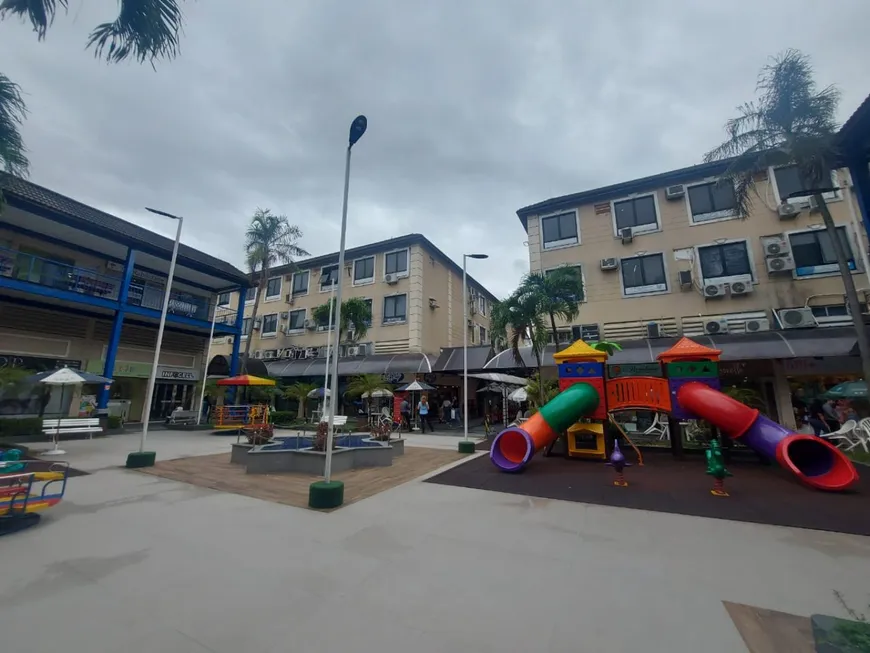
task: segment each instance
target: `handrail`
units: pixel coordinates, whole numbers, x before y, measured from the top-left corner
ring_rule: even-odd
[[[644,466],[642,455],[640,451],[619,424],[614,417],[613,412],[608,412],[608,416],[610,421],[617,429],[633,449],[638,457],[638,466]]]
[[[122,281],[120,277],[102,274],[94,270],[0,246],[0,276],[66,291],[109,299],[117,300]]]

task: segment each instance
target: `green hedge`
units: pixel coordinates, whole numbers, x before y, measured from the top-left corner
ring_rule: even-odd
[[[273,424],[282,425],[294,423],[298,421],[297,413],[294,411],[272,411],[270,414],[270,420]]]
[[[122,421],[120,416],[111,415],[107,417],[107,428],[112,429],[118,429],[123,426]]]
[[[0,437],[5,438],[13,438],[25,436],[30,436],[41,435],[42,429],[42,419],[37,417],[29,418],[18,418],[0,419]]]

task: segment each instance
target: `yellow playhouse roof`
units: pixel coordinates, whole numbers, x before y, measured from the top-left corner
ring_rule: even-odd
[[[607,358],[607,354],[590,346],[582,340],[578,340],[569,347],[554,354],[553,359],[558,363],[569,361],[587,361],[604,362]]]

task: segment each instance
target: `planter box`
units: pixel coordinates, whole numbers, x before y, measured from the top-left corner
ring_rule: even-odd
[[[233,443],[231,446],[231,458],[230,460],[231,464],[246,464],[248,452],[252,449],[254,445],[243,443]]]

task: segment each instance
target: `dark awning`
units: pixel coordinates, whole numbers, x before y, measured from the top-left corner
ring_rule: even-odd
[[[722,350],[722,360],[785,359],[813,357],[826,357],[855,355],[856,337],[854,328],[848,327],[831,328],[795,329],[748,334],[709,336],[697,336],[690,338],[703,345]],[[658,355],[674,345],[679,338],[658,338],[656,339],[628,340],[620,343],[623,349],[609,357],[608,364],[632,364],[656,362]],[[484,368],[493,371],[519,368],[510,351],[506,350],[494,356]],[[524,347],[521,351],[526,366],[532,368],[537,365],[530,347]],[[555,350],[551,345],[543,357],[543,366],[555,366],[552,356]]]
[[[429,358],[423,353],[406,353],[404,354],[388,354],[343,358],[339,360],[338,372],[340,376],[353,376],[363,374],[395,374],[416,373],[427,374],[433,371]],[[268,376],[275,378],[304,377],[322,377],[326,372],[325,366],[327,361],[324,357],[314,359],[269,361],[266,365],[268,372]]]
[[[437,361],[433,364],[433,372],[462,372],[463,368],[463,347],[451,347],[442,349]],[[468,347],[467,351],[468,357],[468,371],[474,371],[482,370],[493,355],[493,351],[490,345],[480,346]]]
[[[206,377],[226,377],[230,376],[230,367],[231,357],[222,355],[216,355],[211,360],[208,365]],[[245,368],[244,362],[244,355],[240,355],[239,373],[245,370],[247,374],[254,376],[264,377],[268,376],[267,368],[263,361],[258,359],[251,359]]]

